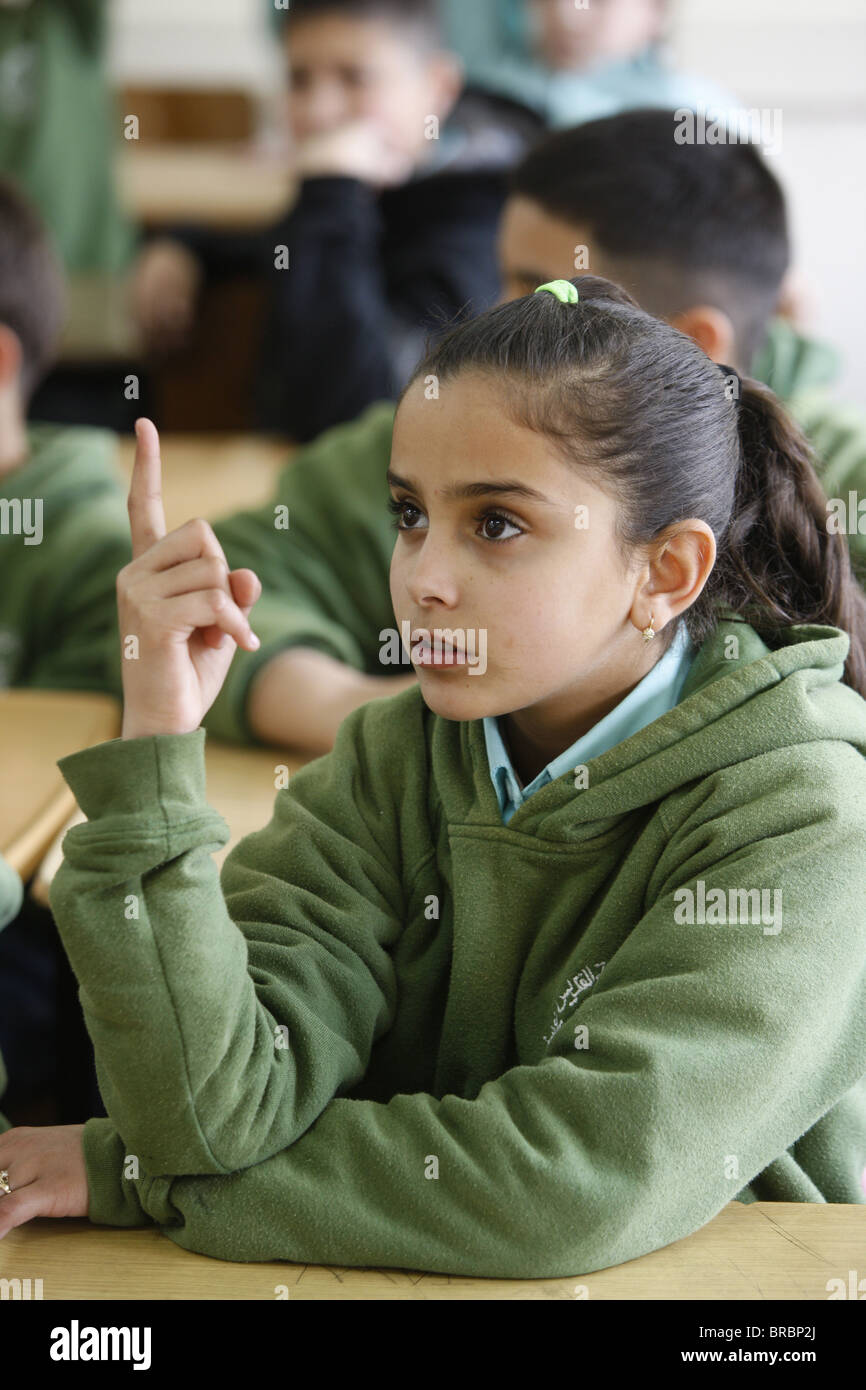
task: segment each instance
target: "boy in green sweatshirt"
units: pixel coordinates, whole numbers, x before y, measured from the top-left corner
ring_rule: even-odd
[[[751,370],[787,403],[809,437],[827,496],[848,500],[850,490],[866,495],[866,425],[859,414],[836,403],[829,390],[839,365],[832,350],[804,339],[772,314],[789,258],[784,194],[756,149],[742,145],[683,146],[673,143],[673,112],[637,111],[558,133],[539,144],[515,170],[498,245],[506,298],[515,298],[540,281],[572,273],[578,261],[625,285],[640,303],[696,340],[714,360]],[[394,405],[381,402],[352,424],[327,432],[299,453],[280,478],[272,503],[219,524],[215,530],[232,564],[255,568],[265,588],[256,615],[263,646],[254,654],[240,652],[206,724],[208,731],[233,740],[296,745],[318,754],[331,747],[340,722],[350,710],[388,689],[396,693],[412,679],[380,664],[378,631],[388,625],[387,571],[392,542],[383,480],[391,445]],[[847,537],[858,576],[866,580],[866,535],[855,529]]]
[[[115,577],[131,556],[122,481],[114,466],[115,438],[105,431],[27,422],[27,404],[56,347],[62,315],[61,276],[38,217],[10,184],[0,181],[0,685],[118,692]]]
[[[591,276],[552,283],[455,330],[428,355],[398,406],[388,481],[397,532],[390,578],[395,634],[404,634],[420,686],[356,710],[341,726],[335,751],[305,766],[277,796],[270,824],[235,847],[220,876],[210,855],[228,833],[205,799],[202,720],[238,647],[256,648],[248,617],[261,587],[250,572],[230,572],[211,528],[195,521],[166,536],[156,431],[143,421],[129,509],[136,556],[117,586],[122,630],[138,634],[142,659],[125,663],[123,736],[60,763],[89,820],[68,833],[51,903],[80,986],[108,1116],[80,1126],[11,1131],[0,1140],[10,1190],[0,1198],[0,1235],[37,1215],[82,1216],[106,1225],[156,1224],[180,1246],[222,1258],[409,1268],[484,1277],[568,1277],[634,1258],[693,1233],[732,1199],[861,1202],[866,1145],[866,868],[866,605],[848,570],[845,537],[828,534],[806,443],[767,389],[717,368],[695,343],[642,311],[616,285]]]

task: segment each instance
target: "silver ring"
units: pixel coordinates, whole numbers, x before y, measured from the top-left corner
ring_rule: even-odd
[[[0,1170],[0,1189],[4,1194],[11,1195],[13,1189],[9,1181],[9,1175],[7,1170]]]

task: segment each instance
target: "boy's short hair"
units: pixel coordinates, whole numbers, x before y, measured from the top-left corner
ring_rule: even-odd
[[[586,227],[616,267],[618,261],[627,284],[646,310],[665,319],[701,303],[711,303],[727,313],[733,324],[739,358],[747,366],[762,343],[790,257],[785,201],[780,185],[753,144],[677,144],[674,139],[677,118],[672,110],[633,110],[553,134],[536,145],[511,174],[510,194],[529,198],[550,215]]]
[[[23,403],[27,403],[54,357],[64,317],[64,290],[61,266],[41,217],[12,180],[0,177],[0,322],[16,334],[22,347],[21,388]]]
[[[300,20],[318,18],[325,15],[336,13],[362,21],[385,19],[404,28],[413,30],[421,46],[435,48],[443,45],[443,28],[438,0],[292,0],[289,9],[284,12],[283,21],[287,25]]]

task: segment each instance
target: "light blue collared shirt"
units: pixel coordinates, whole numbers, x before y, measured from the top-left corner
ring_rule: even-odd
[[[552,761],[524,789],[513,767],[496,717],[484,717],[483,724],[491,777],[496,791],[504,823],[508,822],[530,796],[556,778],[602,754],[674,708],[677,704],[696,651],[689,637],[685,624],[681,623],[669,650],[627,696],[575,743]]]

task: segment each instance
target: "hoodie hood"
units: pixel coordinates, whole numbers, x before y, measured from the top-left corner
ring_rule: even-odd
[[[838,380],[841,369],[841,358],[836,349],[826,343],[810,339],[802,335],[786,320],[777,317],[771,322],[765,342],[755,358],[751,368],[751,376],[763,382],[784,402],[808,392],[829,388]]]
[[[655,804],[687,783],[777,749],[791,748],[793,761],[802,761],[799,745],[833,741],[847,742],[866,757],[866,700],[840,681],[850,644],[849,634],[831,626],[799,625],[788,628],[772,650],[747,623],[723,619],[697,652],[676,708],[588,763],[588,786],[576,794],[572,774],[565,774],[534,794],[514,816],[506,830],[569,844],[613,831],[619,818]],[[432,767],[459,766],[466,774],[438,788],[447,822],[504,827],[489,771],[482,721],[452,722],[431,714]]]

